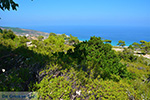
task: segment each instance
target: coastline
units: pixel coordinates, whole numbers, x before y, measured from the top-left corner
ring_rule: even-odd
[[[112,42],[110,44],[115,47],[121,47],[117,45],[119,40],[117,41],[112,40]],[[131,42],[125,41],[125,44],[127,44],[123,47],[128,47],[128,46],[133,44],[135,42]],[[87,40],[88,41],[90,39],[80,39],[78,38],[80,42],[86,41]]]

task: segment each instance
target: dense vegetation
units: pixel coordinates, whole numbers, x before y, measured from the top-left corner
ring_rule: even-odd
[[[45,99],[61,99],[66,100],[75,99],[86,100],[84,99],[92,100],[96,99],[101,100],[108,99],[127,100],[125,99],[136,100],[144,99],[146,100],[150,99],[150,64],[150,60],[143,57],[139,57],[134,55],[134,49],[137,48],[134,44],[128,48],[124,48],[124,52],[117,52],[113,50],[110,44],[111,40],[102,41],[100,37],[93,37],[88,41],[79,42],[78,38],[71,35],[68,38],[65,34],[59,35],[54,33],[50,33],[49,38],[45,39],[41,36],[38,37],[38,40],[30,40],[24,36],[18,36],[14,34],[11,30],[3,30],[0,34],[0,70],[1,68],[0,77],[0,91],[38,91],[38,98]],[[149,43],[141,41],[141,46],[140,50],[146,50],[145,54],[149,52]],[[119,46],[124,46],[125,42],[121,40]],[[31,42],[30,46],[27,44]]]

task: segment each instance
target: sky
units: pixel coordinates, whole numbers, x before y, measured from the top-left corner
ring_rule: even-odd
[[[0,10],[0,18],[1,16],[0,22],[0,26],[26,27],[27,26],[40,26],[61,25],[91,25],[112,26],[135,26],[150,27],[150,0],[32,0],[34,1],[28,0],[13,0],[20,5],[17,11],[9,10],[11,11],[4,11]]]

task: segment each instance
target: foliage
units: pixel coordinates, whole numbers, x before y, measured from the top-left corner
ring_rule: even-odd
[[[31,76],[29,72],[29,69],[27,68],[21,68],[17,69],[13,68],[12,70],[11,68],[10,74],[0,74],[0,78],[2,83],[0,83],[0,91],[19,91],[23,90],[26,91],[28,89],[27,82],[30,83],[32,77]]]
[[[134,50],[134,47],[131,45],[129,45],[128,49]]]
[[[87,73],[82,71],[83,70],[77,71],[73,68],[72,68],[69,70],[62,70],[62,69],[59,65],[55,65],[53,64],[48,66],[47,67],[47,68],[40,72],[40,74],[45,76],[40,83],[36,83],[35,87],[37,90],[39,94],[39,99],[63,99],[67,100],[74,99],[79,99],[83,100],[88,99],[92,100],[95,99],[126,99],[148,99],[150,98],[149,93],[149,87],[148,89],[144,88],[149,86],[147,85],[149,84],[143,83],[140,80],[131,81],[126,79],[118,81],[120,82],[115,82],[111,80],[104,80],[100,79],[100,76],[95,79],[93,79],[86,77],[87,75]],[[143,87],[140,85],[144,85],[144,87]],[[138,84],[139,82],[141,83],[139,84]]]
[[[39,36],[37,37],[39,41],[41,41],[45,38],[43,36]]]
[[[75,44],[79,43],[79,42],[78,38],[73,36],[70,34],[69,43]]]
[[[145,54],[150,53],[150,42],[146,42],[141,44],[142,45],[142,49],[143,49]]]
[[[124,48],[123,52],[115,52],[110,44],[104,44],[100,37],[93,37],[88,41],[84,41],[79,43],[72,46],[65,44],[65,41],[69,42],[69,38],[65,34],[59,35],[52,34],[46,39],[42,41],[36,40],[32,40],[32,46],[27,48],[26,42],[30,41],[26,37],[16,36],[12,39],[13,38],[4,38],[3,35],[9,31],[5,31],[2,33],[0,33],[0,69],[5,69],[5,72],[0,71],[0,91],[37,91],[39,95],[39,99],[62,99],[67,100],[74,99],[79,100],[107,99],[111,100],[112,99],[122,100],[132,99],[139,100],[143,99],[147,100],[150,99],[150,93],[149,95],[150,87],[150,72],[150,60],[143,57],[139,57],[134,55],[134,51],[129,48]],[[141,42],[143,48],[139,49],[144,50],[146,42]]]
[[[0,0],[0,9],[4,11],[5,10],[10,10],[11,7],[12,9],[13,10],[17,10],[17,6],[18,7],[20,6],[12,0]]]
[[[0,38],[4,37],[3,36],[2,32],[1,34],[0,32]]]
[[[24,44],[25,43],[30,41],[29,38],[28,40],[26,36],[20,36],[19,39],[20,43]]]
[[[139,47],[140,49],[140,44],[135,42],[132,44],[136,51]]]
[[[121,77],[126,77],[128,73],[126,69],[126,66],[121,64],[120,61],[119,57],[117,57],[117,56],[112,49],[111,45],[107,44],[104,44],[100,37],[90,37],[92,38],[88,41],[85,41],[76,45],[74,45],[75,47],[74,51],[70,50],[71,51],[68,51],[66,55],[61,55],[61,58],[59,59],[71,59],[73,60],[68,60],[67,63],[71,63],[75,65],[72,66],[78,66],[78,69],[81,69],[87,72],[88,72],[89,76],[95,78],[99,75],[104,79],[111,79],[111,75],[119,75]],[[58,63],[66,62],[60,60]],[[75,61],[77,62],[74,62]]]
[[[142,40],[139,42],[142,44],[146,43],[146,41]]]
[[[65,34],[60,35],[65,39],[63,40],[68,40],[70,38]]]
[[[135,42],[132,44],[136,51],[137,50],[141,50],[143,54],[147,54],[150,53],[150,42],[149,42],[142,40],[140,42],[141,44]]]
[[[0,33],[2,33],[3,32],[1,28],[0,29]]]
[[[123,52],[118,52],[119,58],[122,59],[123,59],[129,62],[133,62],[133,61],[137,60],[137,56],[134,55],[134,51],[131,49],[124,48]]]
[[[125,41],[119,40],[117,45],[124,47],[125,45]]]
[[[109,40],[105,39],[107,40],[103,40],[104,43],[111,43],[113,41]]]
[[[8,32],[5,28],[3,31],[3,38],[6,39],[12,39],[12,40],[17,36],[12,32],[14,31],[8,30]]]
[[[50,33],[49,36],[49,37],[52,36],[58,36],[54,33]]]
[[[44,40],[44,43],[47,48],[48,49],[53,52],[55,53],[56,52],[63,51],[64,49],[64,45],[65,47],[64,42],[64,38],[60,37],[61,36],[56,36],[52,35],[51,37],[51,35],[47,38],[49,39]]]

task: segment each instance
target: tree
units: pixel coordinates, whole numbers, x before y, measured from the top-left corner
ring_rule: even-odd
[[[11,7],[13,11],[14,10],[17,10],[17,6],[18,8],[19,6],[20,5],[15,2],[13,1],[15,0],[0,0],[0,9],[4,11],[6,10],[10,10]],[[34,0],[30,0],[32,1]]]
[[[3,32],[3,38],[8,39],[12,39],[13,40],[16,36],[13,32],[12,30],[8,30],[7,32],[6,28]]]
[[[99,74],[103,79],[110,79],[112,74],[115,75],[117,75],[121,77],[126,77],[127,71],[126,66],[121,64],[120,61],[120,60],[113,50],[112,51],[112,46],[108,44],[104,44],[100,37],[94,37],[96,36],[92,37],[91,38],[89,41],[85,41],[77,44],[75,47],[74,51],[68,51],[67,54],[71,56],[73,59],[73,61],[77,61],[77,64],[81,66],[78,67],[82,69],[85,71],[89,74],[92,79],[92,77],[96,78]]]
[[[24,44],[25,43],[30,41],[29,38],[28,40],[26,36],[20,36],[19,39],[20,43]]]
[[[3,34],[7,34],[7,29],[5,29],[1,32],[3,32]]]
[[[119,40],[117,45],[124,47],[125,45],[125,41]]]
[[[4,36],[2,35],[4,34],[0,33],[0,39]]]
[[[140,49],[140,44],[135,42],[132,44],[135,49],[135,50]]]
[[[46,49],[49,51],[53,52],[56,53],[54,52],[59,52],[63,51],[65,46],[64,42],[65,42],[63,37],[59,36],[55,35],[57,36],[51,35],[50,34],[48,38],[44,40],[45,48]]]
[[[150,42],[145,42],[144,45],[146,46],[143,47],[144,51],[145,55],[146,54],[150,52]]]
[[[131,45],[130,44],[128,48],[132,50],[135,48]]]
[[[146,43],[146,41],[142,40],[141,39],[140,43]]]
[[[45,38],[43,36],[39,36],[37,37],[39,41],[41,41]]]
[[[2,33],[3,32],[1,28],[0,29],[0,33]]]
[[[50,33],[49,36],[58,36],[54,33]]]
[[[107,43],[111,43],[113,41],[109,40],[105,39],[107,40],[103,40],[103,42]]]
[[[79,39],[78,38],[73,36],[70,34],[69,43],[71,44],[75,44],[79,43]]]
[[[61,35],[64,39],[65,40],[69,39],[69,38],[65,33]]]
[[[147,41],[141,40],[140,43],[141,43],[141,47],[144,47],[146,42]]]
[[[12,9],[13,10],[17,10],[17,6],[18,7],[20,6],[15,2],[12,0],[0,0],[0,9],[4,11],[6,10],[10,10],[11,7]]]
[[[137,58],[134,54],[134,50],[126,48],[124,48],[123,52],[119,52],[118,54],[119,58],[129,62],[132,61],[132,62],[136,60]],[[131,48],[132,48],[131,44],[130,47]]]

